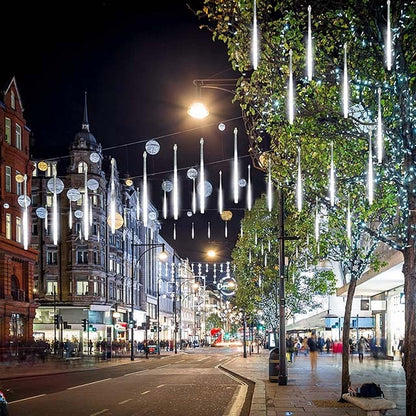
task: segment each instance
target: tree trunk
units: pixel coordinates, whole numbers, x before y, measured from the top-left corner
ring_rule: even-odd
[[[416,383],[413,381],[416,373],[416,258],[414,245],[409,245],[404,252],[404,259],[403,272],[405,281],[404,283],[405,305],[405,326],[404,349],[403,364],[406,380],[406,415],[411,416],[416,415]]]
[[[346,302],[345,306],[344,321],[342,335],[342,343],[343,347],[342,352],[342,379],[341,386],[342,388],[340,401],[342,401],[342,394],[347,393],[350,385],[349,360],[350,353],[349,348],[349,337],[350,331],[351,313],[354,295],[357,281],[356,277],[352,276],[349,285],[348,289]]]

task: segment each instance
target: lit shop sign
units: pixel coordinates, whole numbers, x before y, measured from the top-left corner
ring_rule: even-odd
[[[117,322],[115,325],[115,327],[116,331],[121,332],[126,332],[127,330],[127,323],[125,322]]]
[[[234,295],[237,287],[237,283],[235,279],[232,277],[223,277],[217,284],[218,291],[219,289],[224,296],[230,296]]]

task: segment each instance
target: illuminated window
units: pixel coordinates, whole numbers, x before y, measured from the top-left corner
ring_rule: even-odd
[[[11,144],[11,119],[7,117],[5,117],[5,139],[6,143]]]
[[[58,291],[58,286],[56,281],[47,281],[47,285],[46,290],[48,295],[56,295]]]
[[[14,109],[16,108],[15,94],[14,91],[11,91],[11,108]]]
[[[16,140],[15,145],[17,149],[21,150],[22,148],[22,132],[21,127],[20,125],[16,123],[16,129],[15,136]]]
[[[11,171],[11,167],[9,166],[5,166],[5,184],[6,192],[12,192],[12,187],[11,182],[12,184]]]
[[[88,166],[86,162],[79,162],[78,165],[78,173],[83,173],[87,172]]]
[[[11,239],[12,237],[12,218],[10,213],[6,213],[6,237],[7,239]]]
[[[22,243],[22,220],[20,217],[16,217],[16,240],[18,243]]]
[[[76,284],[76,294],[79,295],[88,295],[88,281],[77,281]]]

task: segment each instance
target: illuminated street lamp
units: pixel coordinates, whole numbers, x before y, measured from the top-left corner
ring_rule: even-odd
[[[131,316],[129,322],[131,333],[131,361],[134,361],[134,340],[133,342],[134,334],[134,289],[134,262],[133,247],[147,247],[139,256],[136,264],[140,263],[141,258],[148,252],[158,247],[162,247],[162,251],[159,255],[159,260],[166,261],[168,256],[165,250],[165,243],[134,243],[134,233],[133,233],[131,246],[132,248],[132,253],[131,290]]]

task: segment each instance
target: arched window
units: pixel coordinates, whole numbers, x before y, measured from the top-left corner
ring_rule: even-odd
[[[11,293],[13,300],[20,300],[18,299],[19,295],[19,290],[20,288],[19,281],[16,275],[12,275],[11,278]]]

